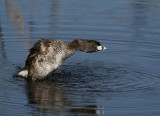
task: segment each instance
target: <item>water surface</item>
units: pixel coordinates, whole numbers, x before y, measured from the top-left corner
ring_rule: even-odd
[[[160,103],[159,99],[160,95],[160,71],[159,73],[160,59],[160,0],[132,0],[128,1],[108,0],[103,0],[99,1],[93,0],[36,0],[1,0],[0,3],[0,83],[0,115],[55,115],[59,116],[80,115],[95,115],[99,116],[104,115],[117,116],[126,116],[130,115],[139,116],[160,116]],[[88,53],[78,52],[73,56],[64,62],[64,64],[47,79],[39,82],[27,82],[24,80],[12,76],[23,67],[29,50],[39,38],[44,38],[55,39],[65,41],[71,41],[76,38],[86,39],[90,38],[99,41],[109,49],[95,53]]]

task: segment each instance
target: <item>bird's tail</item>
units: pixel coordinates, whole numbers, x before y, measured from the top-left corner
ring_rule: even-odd
[[[28,75],[28,68],[26,67],[24,67],[21,71],[17,73],[18,76],[23,77],[27,77]]]

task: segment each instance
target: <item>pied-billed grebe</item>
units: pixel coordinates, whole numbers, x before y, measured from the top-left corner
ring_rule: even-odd
[[[30,50],[30,52],[27,59],[25,63],[25,67],[19,72],[18,71],[18,76],[26,77],[27,78],[34,81],[45,77],[54,70],[61,66],[61,65],[64,61],[66,59],[74,54],[78,50],[89,53],[90,52],[96,52],[100,50],[104,50],[107,48],[103,46],[102,47],[100,43],[94,40],[90,40],[76,39],[71,42],[66,42],[55,40],[47,40],[41,39],[43,40],[39,40]]]

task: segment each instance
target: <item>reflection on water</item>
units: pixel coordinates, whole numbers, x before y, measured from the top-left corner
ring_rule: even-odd
[[[135,31],[134,35],[136,38],[145,36],[146,35],[143,35],[147,33],[142,33],[144,29],[147,30],[152,29],[149,24],[151,20],[154,20],[154,18],[157,16],[153,14],[155,13],[156,14],[155,9],[156,11],[156,4],[155,6],[156,0],[155,3],[152,1],[148,1],[144,2],[142,1],[138,1],[140,2],[135,2],[131,3],[131,4],[133,8],[133,19],[132,26]],[[152,14],[152,19],[151,19],[150,15],[151,16]]]
[[[134,35],[136,38],[139,37],[144,36],[143,33],[140,33],[141,29],[146,27],[148,23],[148,15],[147,17],[150,8],[148,7],[150,7],[147,2],[149,2],[148,0],[145,4],[144,2],[132,3],[132,5],[134,10],[133,13],[133,21],[132,26],[133,24],[133,28],[135,31]]]
[[[74,106],[73,103],[75,104],[74,102],[74,98],[72,97],[68,97],[67,92],[66,94],[64,89],[58,84],[60,84],[59,82],[55,82],[51,80],[43,80],[45,81],[37,82],[29,82],[28,96],[28,100],[30,104],[35,104],[37,105],[33,107],[35,108],[39,111],[43,113],[44,112],[47,114],[56,114],[56,115],[65,113],[69,112],[68,113],[91,114],[100,115],[100,111],[99,106],[95,105],[78,106]],[[80,102],[85,102],[82,98],[82,101]],[[89,101],[94,103],[96,101]],[[76,104],[78,104],[77,102]]]
[[[10,4],[8,0],[4,0],[4,2],[6,6],[7,14],[9,21],[13,22],[12,23],[12,25],[16,31],[16,32],[26,36],[28,36],[26,32],[25,23],[24,19],[19,8],[18,1],[19,0],[12,0],[14,1]]]
[[[160,32],[160,0],[139,0],[129,1],[125,0],[121,1],[115,0],[112,1],[108,0],[95,1],[91,0],[75,0],[47,0],[47,2],[43,0],[1,0],[0,3],[0,83],[0,115],[11,115],[11,111],[15,115],[88,115],[117,115],[122,116],[135,115],[148,115],[159,116],[160,112],[159,110],[160,104],[159,100],[160,94],[160,75],[159,70],[160,60],[159,62],[160,54],[160,38],[159,40]],[[13,75],[23,66],[29,50],[35,42],[41,38],[51,38],[66,41],[70,41],[76,38],[89,39],[87,38],[94,39],[99,41],[108,48],[106,51],[99,52],[91,54],[87,54],[79,52],[74,55],[66,61],[64,63],[61,68],[56,71],[49,77],[45,80],[37,82],[26,82],[25,80],[17,78],[13,78]]]
[[[149,3],[146,3],[151,1],[148,1],[146,2],[144,3],[145,2],[132,3],[133,9],[134,9],[133,13],[134,17],[133,22],[133,26],[142,26],[147,25],[148,21],[147,23],[149,13],[148,15],[148,13],[150,8]]]
[[[1,21],[0,19],[0,48],[1,56],[0,57],[3,57],[1,58],[6,59],[5,46],[3,39],[1,37],[3,36],[2,32]]]

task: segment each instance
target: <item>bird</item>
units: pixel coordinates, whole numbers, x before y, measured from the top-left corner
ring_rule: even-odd
[[[44,78],[52,72],[61,66],[64,61],[71,56],[77,51],[82,51],[88,53],[97,52],[101,50],[105,50],[107,48],[103,46],[101,46],[100,42],[96,41],[97,40],[83,39],[76,39],[70,42],[66,42],[58,40],[41,39],[37,42],[36,42],[30,50],[30,52],[25,62],[25,64],[24,68],[20,70],[17,74],[17,76],[24,77],[28,79],[33,81],[40,80]]]

